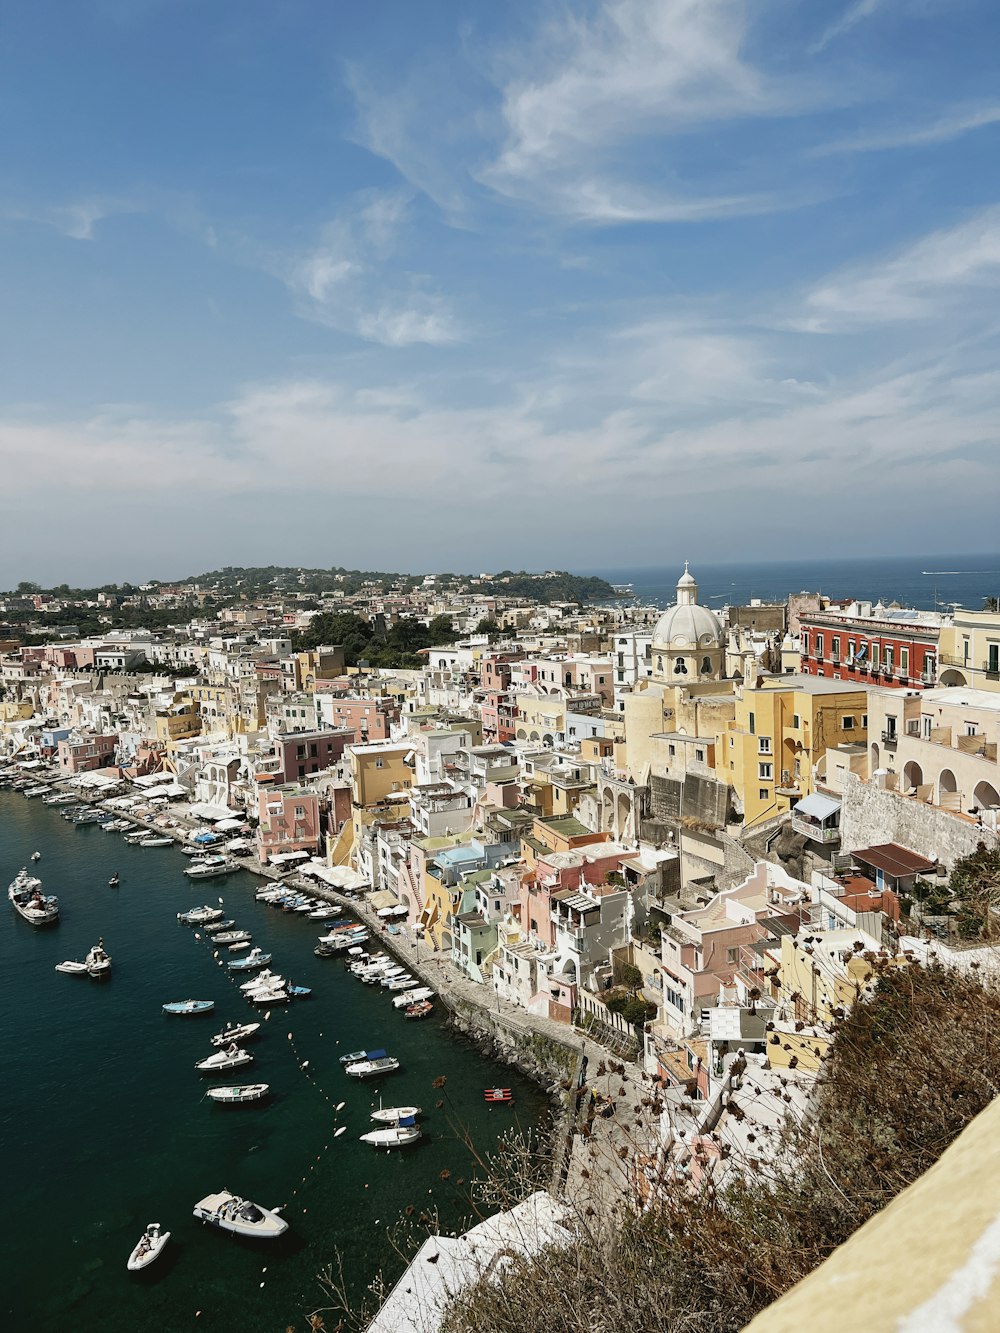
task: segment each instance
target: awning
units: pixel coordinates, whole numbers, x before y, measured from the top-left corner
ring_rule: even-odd
[[[304,851],[294,851],[294,852],[270,854],[268,858],[268,864],[281,864],[299,861],[304,859],[308,861],[310,853]]]
[[[852,856],[865,865],[873,867],[894,878],[929,872],[936,868],[936,862],[928,859],[898,844],[889,843],[856,850],[852,852]]]
[[[793,813],[816,819],[822,822],[841,810],[841,801],[814,792],[801,800],[793,807]]]
[[[215,833],[206,831],[195,835],[192,839],[193,842],[199,844],[212,844],[223,840],[221,835]]]
[[[191,805],[190,814],[199,819],[209,820],[214,822],[231,817],[232,812],[228,808],[204,803]]]
[[[394,908],[399,905],[398,899],[394,894],[387,890],[380,890],[369,895],[369,901],[375,909]]]
[[[377,913],[378,917],[385,919],[408,915],[408,908],[400,904],[394,907],[387,907],[379,909]]]
[[[157,789],[156,795],[173,799],[186,796],[189,794],[186,788],[174,781],[170,784]]]
[[[134,785],[142,787],[151,787],[160,785],[166,782],[173,782],[173,775],[170,771],[162,772],[137,776],[131,779]]]
[[[219,820],[215,825],[215,830],[221,832],[235,830],[244,828],[244,822],[238,819],[229,817]]]

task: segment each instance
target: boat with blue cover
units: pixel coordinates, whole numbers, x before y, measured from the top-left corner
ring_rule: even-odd
[[[228,961],[226,965],[228,970],[234,972],[251,971],[268,965],[272,960],[272,954],[263,952],[260,948],[254,948],[245,958],[238,958]]]
[[[182,1016],[194,1016],[209,1013],[214,1010],[215,1004],[214,1000],[199,1000],[190,999],[182,1001],[165,1003],[162,1007],[162,1012],[169,1015]]]
[[[367,1060],[373,1060],[387,1057],[387,1051],[382,1049],[368,1051],[364,1050],[350,1052],[339,1057],[340,1063],[345,1065],[359,1062]]]

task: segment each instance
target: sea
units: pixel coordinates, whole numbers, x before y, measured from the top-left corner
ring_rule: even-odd
[[[884,557],[816,560],[812,559],[767,563],[752,560],[720,564],[691,561],[691,571],[699,584],[699,602],[710,607],[745,604],[755,598],[765,602],[784,601],[790,594],[802,591],[820,592],[834,599],[847,598],[946,612],[956,606],[978,611],[987,597],[1000,597],[1000,553],[971,555]],[[669,606],[676,600],[676,584],[683,571],[683,560],[670,565],[591,570],[615,585],[630,584],[636,600],[643,605]]]
[[[332,1305],[318,1277],[332,1264],[356,1304],[378,1272],[394,1281],[401,1270],[400,1230],[435,1215],[446,1232],[476,1221],[469,1187],[512,1130],[530,1131],[548,1111],[541,1089],[451,1033],[437,1014],[420,1023],[405,1021],[381,988],[361,985],[339,960],[314,957],[315,938],[327,927],[255,902],[254,891],[263,881],[249,872],[191,885],[180,848],[138,849],[96,826],[73,827],[55,808],[0,790],[0,875],[5,886],[36,849],[42,854],[34,869],[62,905],[60,925],[36,931],[7,908],[0,924],[0,1174],[7,1199],[0,1257],[0,1324],[6,1330],[71,1330],[82,1333],[131,1328],[265,1332],[305,1327],[306,1314]],[[272,967],[315,993],[271,1015],[253,1044],[254,1064],[212,1081],[197,1072],[194,1063],[213,1052],[209,1038],[227,1022],[258,1017],[200,933],[176,922],[176,912],[222,899],[226,911],[275,957]],[[282,1204],[291,1231],[277,1243],[247,1242],[207,1227],[191,1216],[198,1199],[225,1188],[270,1207]],[[391,1104],[417,1104],[426,1112],[424,1141],[399,1152],[380,1152],[358,1141],[382,1095]],[[380,1046],[400,1058],[401,1070],[376,1083],[347,1078],[337,1057],[349,1051]],[[173,1233],[163,1258],[138,1279],[125,1271],[128,1255],[151,1220]],[[274,1095],[267,1104],[220,1107],[202,1095],[211,1082],[269,1082]],[[102,937],[114,972],[103,984],[53,971],[58,962],[82,957]],[[213,1015],[185,1019],[163,1016],[162,1003],[189,998],[213,999]],[[498,1083],[514,1091],[513,1106],[487,1106],[483,1090]],[[326,1328],[337,1327],[337,1314],[327,1311]]]

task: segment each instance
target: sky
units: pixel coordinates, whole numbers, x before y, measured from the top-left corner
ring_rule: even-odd
[[[39,0],[6,9],[0,47],[0,585],[178,577],[233,563],[403,569],[604,568],[675,563],[996,549],[1000,415],[1000,7],[995,0],[513,0],[501,5],[395,0],[366,5],[310,0]]]

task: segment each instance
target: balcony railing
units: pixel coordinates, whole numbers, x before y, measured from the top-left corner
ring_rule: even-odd
[[[829,828],[817,823],[813,823],[792,813],[791,826],[793,831],[802,835],[811,840],[824,844],[832,844],[840,841],[840,828]]]
[[[882,742],[888,745],[896,745],[899,739],[899,735],[897,731],[893,730],[891,731],[886,730],[881,733]]]

